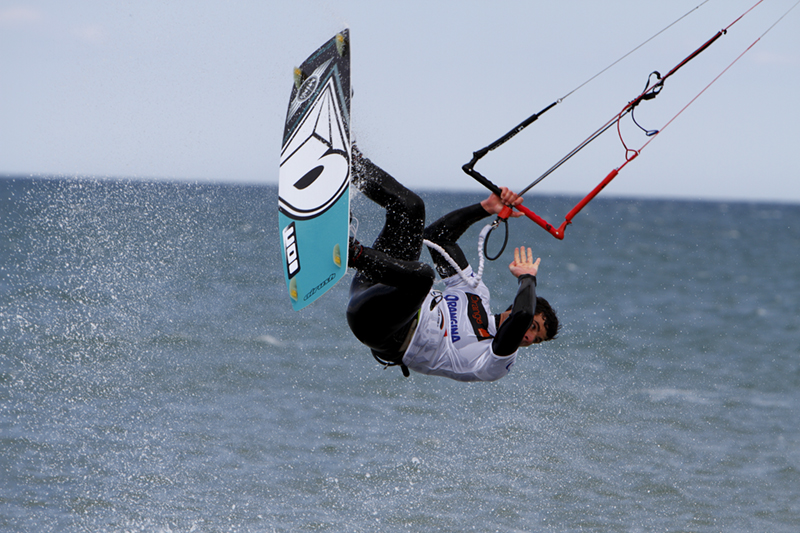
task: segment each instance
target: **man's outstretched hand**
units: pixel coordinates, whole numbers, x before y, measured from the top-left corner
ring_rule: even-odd
[[[513,275],[517,278],[524,274],[537,275],[539,265],[541,260],[538,257],[534,262],[531,248],[527,248],[527,255],[525,246],[514,250],[514,261],[509,265],[509,269]]]

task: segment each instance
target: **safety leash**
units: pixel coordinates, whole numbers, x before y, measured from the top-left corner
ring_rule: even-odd
[[[481,281],[484,269],[485,260],[484,253],[484,246],[487,235],[495,228],[498,222],[492,224],[488,224],[484,227],[479,235],[478,241],[479,267],[477,273],[474,273],[472,277],[468,276],[459,266],[455,260],[439,245],[427,239],[423,239],[423,244],[436,251],[443,256],[450,266],[456,270],[464,282],[474,289]],[[499,255],[490,260],[496,259]]]

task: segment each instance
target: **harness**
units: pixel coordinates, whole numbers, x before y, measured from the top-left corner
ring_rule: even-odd
[[[506,223],[506,234],[502,250],[494,257],[489,259],[494,260],[501,254],[506,245],[508,237],[507,222],[498,218],[494,223],[488,224],[482,229],[478,239],[479,267],[477,272],[470,277],[462,270],[454,259],[439,245],[425,238],[422,243],[441,254],[445,259],[458,273],[464,282],[474,289],[481,281],[484,268],[485,245],[487,237],[499,224],[501,220]],[[395,337],[403,336],[403,341],[397,353],[390,356],[388,353],[371,350],[373,358],[380,364],[386,368],[399,365],[404,376],[409,378],[410,374],[409,368],[401,361],[420,322],[422,309],[420,309],[414,319],[410,322],[408,327],[400,330]]]

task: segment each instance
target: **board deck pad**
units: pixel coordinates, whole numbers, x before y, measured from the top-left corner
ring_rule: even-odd
[[[279,225],[284,273],[293,310],[299,310],[310,304],[335,285],[347,271],[349,216],[349,194],[351,153],[350,126],[350,74],[349,31],[345,29],[320,47],[295,71],[295,80],[287,113],[280,159],[279,186]]]

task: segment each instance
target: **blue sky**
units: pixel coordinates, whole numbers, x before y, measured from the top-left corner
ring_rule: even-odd
[[[416,189],[481,190],[459,168],[477,151],[529,116],[565,94],[693,8],[690,15],[588,85],[573,94],[510,143],[485,158],[477,168],[498,184],[521,190],[637,95],[652,70],[666,71],[753,5],[757,0],[588,1],[444,2],[311,1],[83,1],[79,2],[0,0],[0,174],[158,178],[207,181],[277,183],[279,149],[294,67],[338,30],[349,26],[352,40],[353,126],[360,148],[404,183]],[[796,83],[800,69],[800,8],[793,10],[627,166],[602,195],[712,199],[800,201],[800,160],[796,155],[800,117]],[[717,42],[668,81],[660,97],[637,108],[636,117],[646,127],[660,128],[781,16],[797,0],[765,0]],[[624,162],[624,151],[615,132],[609,132],[531,192],[585,194],[611,170]],[[622,131],[629,146],[638,148],[647,140],[626,122]]]

